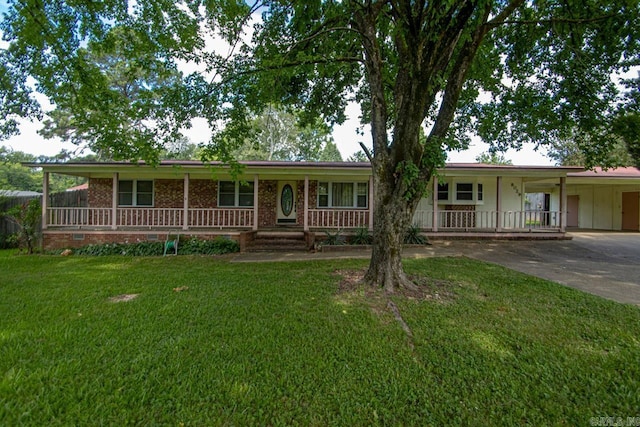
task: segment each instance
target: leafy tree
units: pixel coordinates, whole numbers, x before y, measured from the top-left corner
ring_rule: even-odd
[[[274,107],[270,107],[260,115],[249,122],[251,129],[247,134],[244,143],[233,152],[234,157],[239,160],[273,160],[296,161],[342,161],[341,156],[330,136],[331,128],[319,119],[301,126],[294,114]]]
[[[557,165],[570,166],[584,166],[589,164],[589,155],[586,153],[592,153],[599,151],[597,155],[600,160],[597,161],[597,166],[601,166],[606,168],[613,167],[628,166],[633,162],[626,145],[620,137],[616,135],[614,130],[611,134],[602,138],[614,138],[611,144],[601,144],[596,140],[588,135],[578,134],[567,140],[557,141],[550,144],[547,152],[547,156],[555,161]]]
[[[467,0],[433,1],[385,0],[347,1],[269,0],[253,3],[218,1],[178,3],[167,0],[138,2],[132,7],[114,0],[100,2],[55,0],[48,2],[15,2],[3,19],[2,30],[9,45],[5,59],[16,71],[12,76],[31,76],[53,103],[71,109],[98,145],[124,158],[158,159],[159,146],[171,139],[192,116],[204,116],[215,131],[211,142],[202,154],[228,162],[251,130],[250,119],[273,104],[287,104],[300,111],[303,125],[320,117],[329,124],[343,122],[346,103],[355,99],[362,107],[362,120],[371,124],[374,186],[374,245],[366,281],[392,290],[398,286],[413,287],[401,266],[402,238],[430,178],[444,162],[446,150],[463,148],[469,142],[469,132],[475,132],[498,149],[565,140],[577,129],[598,141],[599,149],[586,152],[588,165],[616,141],[612,138],[598,140],[611,128],[618,92],[609,75],[638,63],[640,6],[637,0],[553,0],[533,3],[522,0]],[[126,43],[117,56],[140,71],[160,72],[164,79],[139,78],[147,82],[134,102],[112,87],[105,71],[88,57],[89,52],[114,52],[113,29],[122,27]],[[192,62],[201,69],[184,77],[177,72],[177,61]],[[211,48],[205,41],[213,33],[227,44],[224,49]],[[243,31],[253,24],[250,40]],[[15,96],[13,89],[2,88]]]
[[[328,162],[343,162],[342,156],[336,145],[332,140],[328,140],[322,150],[319,157],[319,161]]]
[[[511,165],[513,164],[511,160],[505,158],[504,155],[494,152],[488,151],[490,152],[481,153],[475,158],[476,162],[480,163],[498,165]]]
[[[640,168],[640,75],[634,79],[630,79],[623,82],[629,90],[626,95],[626,102],[619,108],[618,113],[613,122],[613,128],[614,134],[620,137],[624,144],[630,158],[627,164],[635,164],[636,168]]]
[[[59,154],[50,157],[46,156],[36,156],[2,146],[0,149],[0,190],[11,190],[34,191],[41,192],[43,188],[43,177],[42,170],[36,166],[32,168],[23,166],[22,163],[43,163],[55,161],[96,161],[95,155],[78,157],[74,153],[63,150]],[[49,188],[50,193],[62,192],[69,188],[73,187],[86,182],[86,178],[55,174],[50,175]]]
[[[21,162],[31,162],[37,160],[34,156],[2,146],[0,149],[0,190],[42,191],[42,174],[35,170],[21,166]]]
[[[348,162],[368,162],[369,160],[364,152],[364,151],[361,150],[354,153],[350,156],[347,159]]]
[[[201,158],[200,151],[200,147],[196,144],[192,143],[188,138],[183,137],[169,144],[165,147],[159,157],[164,160],[198,160]]]
[[[41,217],[41,205],[39,199],[33,199],[20,205],[14,206],[1,215],[5,217],[16,224],[19,228],[17,235],[18,243],[20,248],[25,248],[28,254],[32,254],[35,248],[37,242]]]

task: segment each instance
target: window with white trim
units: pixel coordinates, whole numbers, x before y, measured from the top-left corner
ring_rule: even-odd
[[[153,180],[118,180],[118,206],[153,206]]]
[[[318,207],[331,208],[331,207],[350,208],[368,208],[368,182],[318,182],[318,194],[317,199]]]
[[[473,183],[456,183],[456,200],[461,201],[474,201],[473,192]]]
[[[438,190],[437,199],[440,201],[448,201],[449,199],[449,184],[446,182],[441,182],[443,183],[438,183]]]
[[[218,206],[223,207],[254,207],[254,182],[224,181],[219,181],[218,190]]]
[[[480,205],[484,203],[484,188],[482,183],[477,182],[477,180],[465,181],[454,178],[447,181],[439,182],[437,190],[437,200],[442,204],[476,204]]]

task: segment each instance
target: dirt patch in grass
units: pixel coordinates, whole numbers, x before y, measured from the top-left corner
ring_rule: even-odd
[[[440,280],[418,275],[410,275],[409,278],[417,285],[417,289],[396,289],[393,295],[403,297],[414,300],[430,300],[442,302],[448,302],[456,298],[455,288],[461,286],[455,282],[444,280]],[[364,294],[368,299],[371,298],[377,299],[387,295],[382,289],[364,285],[364,278],[367,269],[351,270],[344,270],[336,270],[335,273],[341,277],[338,289],[338,294],[347,294],[359,292]]]
[[[109,301],[113,303],[123,302],[127,302],[132,300],[138,297],[140,295],[138,294],[122,294],[120,295],[114,296],[109,298]]]

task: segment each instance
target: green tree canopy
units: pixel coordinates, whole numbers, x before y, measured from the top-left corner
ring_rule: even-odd
[[[318,118],[311,123],[301,125],[295,114],[271,106],[249,122],[250,131],[245,134],[244,142],[232,153],[234,158],[238,160],[272,160],[297,161],[342,161],[340,154],[331,137],[331,128]]]
[[[498,153],[489,151],[490,152],[485,152],[480,154],[475,158],[476,162],[480,163],[498,165],[511,165],[513,164],[511,160],[506,158],[503,154]]]
[[[371,124],[374,185],[374,246],[367,280],[392,290],[395,286],[411,286],[401,265],[402,237],[431,176],[444,162],[446,150],[464,148],[473,132],[499,150],[531,143],[540,146],[567,139],[577,132],[598,144],[585,152],[588,167],[617,140],[611,136],[618,90],[610,75],[638,64],[640,7],[638,0],[551,0],[533,3],[522,0],[453,0],[447,1],[371,0],[324,1],[294,0],[180,2],[155,0],[132,4],[111,0],[101,2],[52,0],[46,2],[12,1],[0,27],[9,46],[2,51],[8,82],[2,89],[4,99],[33,99],[24,80],[29,75],[57,108],[71,111],[76,126],[91,134],[94,145],[113,151],[115,157],[157,160],[162,144],[176,138],[193,117],[205,117],[214,131],[210,145],[203,150],[203,155],[227,161],[251,131],[250,119],[273,104],[283,104],[300,111],[303,125],[320,118],[328,124],[342,123],[347,102],[356,101],[362,106],[362,121]],[[120,60],[140,84],[136,98],[126,97],[94,59],[103,52]],[[178,64],[195,64],[197,71],[180,73]],[[213,35],[226,44],[221,48],[208,43]],[[12,108],[13,115],[38,113]]]

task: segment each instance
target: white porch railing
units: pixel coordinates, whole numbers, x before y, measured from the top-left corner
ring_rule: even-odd
[[[116,227],[121,228],[136,227],[183,228],[186,218],[188,228],[252,228],[254,224],[254,208],[245,208],[189,209],[185,218],[184,210],[179,208],[117,208],[116,213]],[[443,210],[437,212],[437,230],[517,230],[552,229],[556,230],[561,228],[561,216],[559,211],[465,211]],[[113,227],[113,209],[107,208],[49,207],[47,211],[47,226],[56,227]],[[369,226],[369,211],[352,209],[309,209],[308,214],[308,227],[313,228],[356,228]],[[415,212],[413,223],[425,231],[433,229],[433,212],[424,210]]]
[[[116,213],[116,227],[123,228],[136,227],[182,228],[184,224],[184,210],[179,208],[117,208]],[[108,208],[49,207],[47,211],[47,226],[58,227],[109,227],[113,226],[112,214],[113,210]],[[242,228],[253,227],[253,208],[225,208],[223,209],[189,209],[187,215],[189,227]]]
[[[47,225],[51,226],[70,227],[89,226],[104,227],[112,225],[112,208],[93,208],[71,207],[52,207],[47,209]]]
[[[220,227],[241,228],[252,227],[254,223],[254,212],[253,208],[239,208],[217,209],[203,209],[189,209],[188,214],[189,221],[188,224],[191,227]]]
[[[369,210],[361,210],[315,209],[311,209],[308,211],[309,217],[309,228],[351,228],[368,227],[369,223]]]
[[[438,230],[496,230],[500,229],[509,230],[560,229],[560,213],[556,211],[475,211],[440,210],[436,212]],[[423,229],[428,230],[433,228],[433,211],[421,210],[414,213],[414,224]]]
[[[172,228],[181,227],[183,223],[183,210],[175,208],[119,208],[117,211],[117,226],[124,227],[168,227]]]

